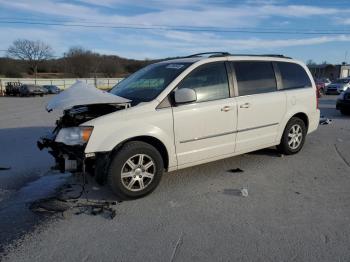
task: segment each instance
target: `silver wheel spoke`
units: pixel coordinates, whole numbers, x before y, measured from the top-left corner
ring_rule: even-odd
[[[144,155],[142,154],[140,155],[139,156],[139,160],[138,164],[139,166],[143,165],[143,163]]]
[[[121,178],[128,178],[133,176],[135,174],[132,172],[124,172],[121,174]]]
[[[127,160],[126,164],[128,164],[130,168],[135,169],[136,167],[136,165],[132,162],[131,158]]]
[[[144,164],[144,169],[147,170],[152,166],[154,165],[153,162],[154,161],[152,161],[148,162],[145,166]]]
[[[154,176],[154,174],[148,172],[144,172],[143,175],[144,177],[152,179]]]
[[[143,178],[141,178],[138,180],[139,184],[141,190],[145,188],[145,187],[144,183]]]
[[[132,189],[133,185],[134,185],[136,180],[132,178],[127,186],[127,188]]]

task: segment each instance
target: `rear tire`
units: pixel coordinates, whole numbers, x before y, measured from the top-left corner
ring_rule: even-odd
[[[123,199],[134,199],[143,197],[152,192],[158,185],[162,177],[164,166],[162,157],[157,149],[147,143],[138,141],[127,142],[114,156],[108,169],[108,175],[107,180],[110,187],[117,196]]]
[[[304,144],[307,131],[304,121],[297,117],[292,117],[287,124],[282,136],[281,141],[277,148],[282,154],[289,155],[295,154],[299,152],[302,148]]]

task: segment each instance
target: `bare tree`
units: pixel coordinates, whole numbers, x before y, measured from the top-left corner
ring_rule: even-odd
[[[316,64],[312,59],[308,59],[310,60],[307,60],[306,64],[308,65],[306,66],[316,65]]]
[[[43,42],[38,40],[34,41],[23,39],[18,39],[13,42],[13,44],[8,48],[7,53],[9,57],[20,59],[26,61],[33,71],[36,79],[37,77],[37,73],[38,65],[44,61],[48,59],[53,57],[53,51],[51,47]]]
[[[64,54],[67,65],[67,71],[73,75],[77,77],[88,77],[92,74],[95,74],[98,68],[99,64],[99,55],[89,50],[87,50],[81,47],[77,46],[78,47],[71,47],[68,51],[68,52]]]

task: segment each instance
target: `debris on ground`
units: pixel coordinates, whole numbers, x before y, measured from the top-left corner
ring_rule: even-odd
[[[57,214],[59,213],[65,216],[64,212],[72,211],[76,215],[85,214],[94,215],[92,216],[101,215],[107,218],[113,219],[116,215],[116,210],[112,207],[118,204],[114,201],[93,201],[86,199],[76,199],[66,200],[60,199],[56,197],[50,197],[52,198],[41,199],[32,203],[29,208],[35,213],[44,214]]]
[[[238,168],[234,168],[234,169],[227,170],[227,172],[235,173],[239,173],[244,172],[242,169]]]
[[[0,166],[0,171],[6,170],[10,170],[12,168],[10,167],[4,167]]]
[[[62,186],[56,196],[42,199],[36,201],[32,203],[28,208],[35,213],[46,215],[60,214],[64,217],[66,217],[68,213],[72,213],[76,215],[87,214],[95,216],[100,215],[106,218],[113,219],[116,215],[116,211],[113,207],[117,205],[117,201],[95,200],[91,200],[86,197],[82,196],[88,192],[85,188],[85,184],[67,184]]]
[[[34,202],[30,205],[29,209],[35,213],[50,214],[62,212],[66,211],[71,208],[70,204],[67,202],[65,202],[54,197],[50,197],[52,198],[41,199]]]
[[[297,191],[295,191],[295,194],[300,195],[301,193]]]
[[[321,125],[327,125],[332,123],[332,119],[327,118],[323,117],[321,117],[319,123]]]
[[[248,197],[248,189],[246,188],[242,188],[241,191],[241,196],[246,197]]]

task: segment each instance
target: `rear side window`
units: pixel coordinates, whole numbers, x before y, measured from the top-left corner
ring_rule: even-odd
[[[271,62],[249,61],[245,61],[241,62],[234,62],[234,66],[237,80],[239,94],[240,96],[257,94],[271,92],[276,91],[277,87],[275,75],[272,63]]]
[[[285,62],[277,62],[278,67],[280,71],[282,79],[282,89],[291,89],[298,88],[311,87],[312,85],[310,80],[307,74],[304,69],[304,68],[297,64]]]
[[[229,96],[229,87],[226,69],[225,65],[222,61],[217,63],[212,63],[203,65],[196,69],[187,76],[184,79],[179,85],[178,88],[190,88],[195,90],[197,95],[197,102],[201,102],[214,100],[228,98]]]

